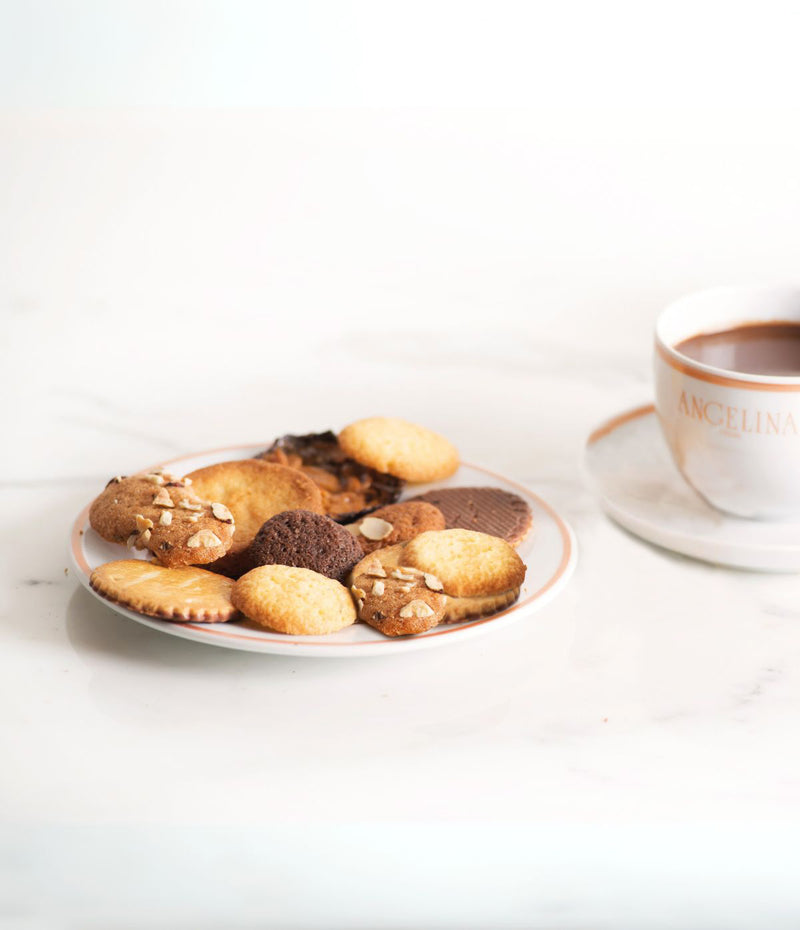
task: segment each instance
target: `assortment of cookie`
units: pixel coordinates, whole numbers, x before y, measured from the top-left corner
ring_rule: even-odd
[[[100,595],[140,613],[165,619],[211,623],[236,620],[290,635],[322,635],[363,621],[387,636],[417,635],[441,623],[454,623],[494,614],[518,600],[526,569],[515,548],[531,529],[531,509],[521,497],[495,487],[445,488],[403,498],[409,484],[428,483],[451,477],[460,465],[457,451],[445,438],[422,427],[394,418],[371,418],[352,423],[337,435],[332,432],[282,437],[254,458],[214,464],[180,478],[162,470],[112,479],[90,507],[90,526],[105,540],[148,552],[153,560],[123,559],[99,566],[91,575],[90,585]]]

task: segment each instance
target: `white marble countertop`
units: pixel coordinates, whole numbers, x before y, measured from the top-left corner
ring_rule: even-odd
[[[796,840],[800,808],[800,579],[716,569],[641,543],[606,520],[580,481],[580,455],[586,435],[602,418],[650,399],[650,332],[659,307],[684,291],[709,284],[785,280],[796,271],[797,147],[725,149],[724,143],[632,145],[545,138],[524,115],[449,113],[284,112],[252,114],[6,114],[0,123],[0,309],[2,313],[3,449],[0,495],[4,515],[0,729],[0,911],[14,928],[89,927],[795,927],[800,916]],[[532,620],[463,644],[397,658],[316,661],[240,653],[180,641],[122,619],[87,594],[66,570],[70,521],[111,476],[184,452],[337,425],[373,413],[405,416],[449,435],[465,457],[527,483],[567,517],[579,537],[580,562],[568,590]],[[744,230],[766,223],[774,232],[769,248]],[[770,164],[758,185],[741,183]]]

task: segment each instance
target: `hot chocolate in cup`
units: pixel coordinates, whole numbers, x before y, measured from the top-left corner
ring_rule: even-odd
[[[690,485],[715,508],[737,516],[765,520],[800,520],[800,288],[714,288],[686,296],[665,308],[657,322],[654,357],[656,408],[664,435],[679,470]]]

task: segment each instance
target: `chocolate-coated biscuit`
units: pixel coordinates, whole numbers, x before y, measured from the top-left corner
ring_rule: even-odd
[[[360,546],[350,532],[327,516],[304,510],[292,510],[275,515],[263,524],[246,553],[247,562],[250,568],[271,564],[279,564],[309,569],[342,582],[353,567],[363,556]]]
[[[351,524],[347,528],[357,540],[364,554],[409,540],[423,532],[431,530],[440,530],[445,528],[445,518],[438,508],[427,502],[416,500],[394,504],[381,508]]]
[[[487,487],[456,487],[432,490],[410,499],[414,501],[424,501],[434,505],[443,513],[447,529],[462,528],[497,536],[516,546],[526,537],[532,525],[532,513],[528,503],[520,496],[499,488]]]
[[[298,469],[312,479],[321,490],[324,512],[340,523],[348,523],[376,508],[396,501],[402,490],[404,483],[401,479],[368,467],[345,455],[334,433],[328,431],[321,433],[282,436],[256,458]]]
[[[141,550],[148,549],[165,566],[197,565],[213,562],[225,554],[231,546],[235,529],[234,519],[227,507],[217,501],[210,503],[193,493],[190,479],[176,477],[166,472],[156,471],[133,476],[113,478],[91,506],[89,518],[91,527],[105,539]]]

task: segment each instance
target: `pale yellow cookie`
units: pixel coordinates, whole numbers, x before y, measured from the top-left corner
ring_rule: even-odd
[[[155,563],[138,560],[121,560],[102,565],[93,571],[90,580],[91,587],[105,598],[139,613],[170,620],[205,622],[222,622],[235,618],[238,613],[231,600],[232,581],[218,574],[192,567],[168,568]]]
[[[402,557],[409,565],[434,574],[442,580],[445,593],[459,597],[495,595],[520,587],[526,574],[525,564],[514,549],[505,541],[495,536],[463,529],[424,532],[408,542]]]
[[[235,520],[236,530],[228,558],[234,557],[248,547],[265,521],[277,514],[287,510],[302,509],[318,513],[323,513],[322,498],[319,487],[308,477],[297,469],[253,459],[221,463],[203,468],[190,474],[193,492],[208,500],[220,501],[230,509]]]
[[[260,625],[278,632],[293,635],[322,635],[332,633],[351,625],[356,621],[356,609],[350,594],[341,583],[311,570],[282,565],[267,565],[250,570],[235,583],[232,596],[233,603],[246,617]]]
[[[443,479],[453,474],[459,466],[459,455],[454,446],[443,437],[421,426],[397,418],[375,417],[360,420],[344,428],[338,437],[340,446],[346,455],[369,467],[412,482],[427,482]]]

